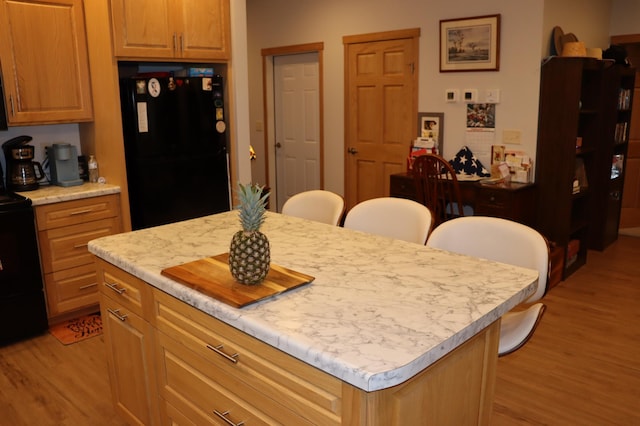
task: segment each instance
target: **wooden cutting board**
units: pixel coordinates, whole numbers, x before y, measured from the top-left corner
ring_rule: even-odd
[[[276,295],[309,283],[314,280],[314,277],[294,271],[284,267],[271,263],[268,275],[261,284],[251,286],[241,284],[235,281],[230,272],[228,265],[229,254],[226,253],[201,259],[187,263],[167,268],[161,271],[162,275],[166,276],[204,294],[237,308],[240,308],[263,299]]]

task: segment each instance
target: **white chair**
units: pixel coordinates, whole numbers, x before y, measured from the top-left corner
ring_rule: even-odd
[[[343,214],[345,206],[344,200],[341,196],[330,191],[322,190],[309,190],[294,195],[285,202],[282,208],[282,214],[316,221],[332,225],[338,225]]]
[[[363,201],[352,208],[347,214],[344,224],[345,228],[361,231],[416,243],[424,244],[433,225],[433,216],[429,208],[417,202],[406,199],[391,197],[383,197]]]
[[[519,223],[499,218],[478,216],[469,216],[449,220],[436,227],[430,235],[426,245],[431,247],[537,270],[539,274],[537,290],[523,303],[527,304],[535,302],[542,298],[546,291],[549,267],[549,246],[540,233],[529,227]],[[546,308],[543,303],[536,303],[521,311],[511,311],[502,316],[499,349],[500,356],[513,352],[526,343],[533,334]]]

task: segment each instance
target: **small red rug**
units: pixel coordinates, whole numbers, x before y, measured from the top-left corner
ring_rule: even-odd
[[[54,325],[49,328],[49,332],[63,344],[66,345],[72,344],[89,338],[97,336],[102,334],[102,322],[100,313],[93,314],[84,316]]]

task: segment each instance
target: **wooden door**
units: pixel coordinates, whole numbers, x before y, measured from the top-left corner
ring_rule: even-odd
[[[92,119],[92,106],[89,73],[89,67],[82,0],[13,0],[0,3],[0,53],[5,92],[7,117],[9,124],[17,125],[88,121]]]
[[[279,212],[288,198],[300,192],[317,189],[321,189],[320,172],[320,119],[319,64],[317,51],[299,54],[274,56],[274,78],[276,162],[277,207]]]
[[[345,37],[345,117],[345,197],[348,209],[365,200],[389,195],[390,174],[406,171],[406,162],[411,142],[415,137],[417,113],[418,38],[421,32],[417,29],[359,36]]]
[[[640,73],[636,72],[635,86],[632,109],[632,118],[630,126],[629,142],[626,161],[622,203],[619,228],[631,228],[640,227]],[[621,44],[626,47],[629,59],[634,66],[640,65],[640,34],[624,35],[612,37],[612,44]]]

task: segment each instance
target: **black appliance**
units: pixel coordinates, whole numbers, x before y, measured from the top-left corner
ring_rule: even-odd
[[[6,183],[7,189],[14,191],[31,191],[39,188],[39,181],[45,177],[44,172],[40,163],[33,161],[35,151],[34,147],[25,143],[32,141],[32,137],[23,135],[11,139],[2,144],[4,152],[7,170],[6,179]]]
[[[227,131],[224,101],[223,78],[218,75],[211,77],[178,77],[157,74],[153,76],[137,76],[120,79],[120,87],[127,176],[132,226],[133,230],[194,218],[230,210],[227,148]]]
[[[2,345],[39,334],[47,330],[48,325],[43,285],[38,252],[34,216],[30,199],[6,190],[2,177],[2,169],[0,165],[0,345]]]

